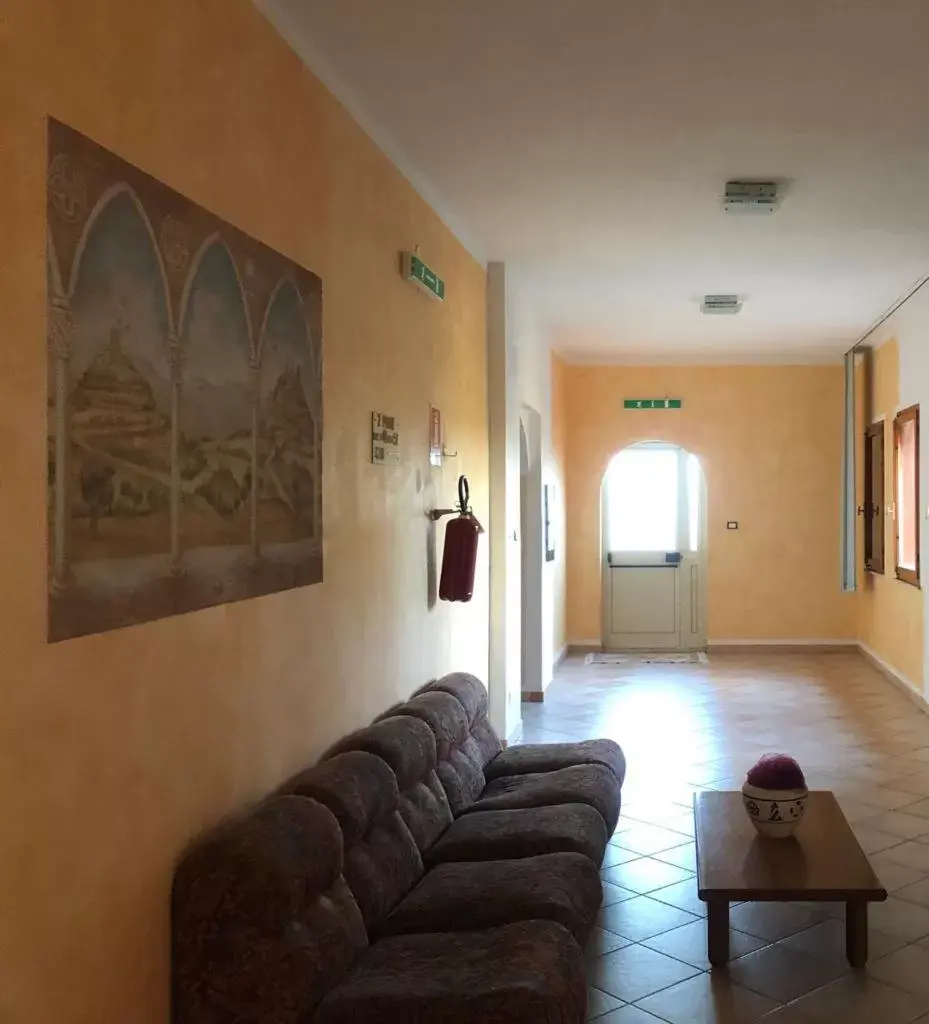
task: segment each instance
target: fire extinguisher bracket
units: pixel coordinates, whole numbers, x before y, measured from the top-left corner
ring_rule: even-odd
[[[434,509],[427,513],[428,518],[433,521],[437,521],[446,516],[456,516],[469,518],[477,525],[479,534],[485,532],[483,527],[473,514],[469,503],[470,493],[469,483],[465,475],[459,477],[458,485],[459,501],[457,506],[453,508]]]

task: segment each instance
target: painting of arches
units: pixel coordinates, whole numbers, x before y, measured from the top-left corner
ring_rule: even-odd
[[[47,223],[48,359],[48,638],[57,641],[316,583],[322,580],[322,283],[316,275],[217,217],[74,130],[51,119],[48,123]]]

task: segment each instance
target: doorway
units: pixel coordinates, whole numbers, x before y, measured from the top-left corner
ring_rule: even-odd
[[[521,624],[521,688],[524,700],[540,699],[545,687],[543,668],[543,597],[542,465],[541,460],[541,415],[535,410],[525,405],[521,407],[519,427],[520,453],[520,531],[521,535],[520,558]]]
[[[706,648],[706,491],[703,471],[697,456],[678,446],[662,442],[641,442],[625,448],[613,458],[603,477],[601,528],[603,610],[603,643],[606,650],[641,650],[692,651]]]

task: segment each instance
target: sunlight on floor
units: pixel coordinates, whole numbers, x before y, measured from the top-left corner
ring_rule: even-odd
[[[560,668],[543,704],[523,704],[524,743],[608,736],[622,744],[628,763],[621,818],[603,864],[604,899],[598,927],[589,947],[590,1018],[602,1024],[745,1024],[758,1020],[779,1024],[829,1021],[838,1024],[929,1024],[929,718],[854,653],[800,655],[717,655],[706,665],[585,665],[582,658],[572,658]],[[744,904],[732,908],[732,960],[727,970],[710,972],[705,956],[704,905],[696,898],[692,802],[696,789],[738,789],[748,768],[763,752],[786,751],[799,759],[812,788],[832,789],[891,897],[871,910],[871,958],[865,972],[852,973],[844,959],[844,907],[836,904]]]

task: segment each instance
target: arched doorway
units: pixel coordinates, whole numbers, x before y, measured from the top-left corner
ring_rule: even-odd
[[[706,645],[706,487],[703,473],[698,457],[675,444],[648,441],[630,445],[613,457],[603,477],[601,531],[603,606],[603,644],[607,650],[703,650]]]

